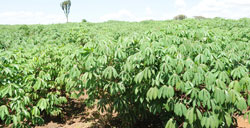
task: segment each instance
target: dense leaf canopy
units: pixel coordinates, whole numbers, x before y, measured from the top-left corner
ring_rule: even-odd
[[[89,97],[86,102],[90,104],[97,100],[99,110],[116,111],[121,118],[125,127],[132,126],[134,122],[153,116],[159,118],[165,128],[180,127],[204,127],[208,128],[229,127],[236,124],[235,115],[250,115],[249,109],[250,101],[250,78],[249,74],[250,66],[250,19],[235,20],[213,19],[195,20],[194,18],[181,21],[174,20],[166,21],[145,21],[137,23],[119,22],[112,21],[103,23],[82,23],[53,25],[11,26],[0,26],[0,121],[7,125],[12,124],[14,126],[42,124],[44,115],[58,116],[62,114],[62,109],[67,102],[82,95],[85,89]]]

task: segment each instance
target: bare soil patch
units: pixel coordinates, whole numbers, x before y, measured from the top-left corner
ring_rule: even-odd
[[[99,112],[96,105],[90,108],[85,105],[84,100],[85,100],[87,96],[83,96],[76,100],[71,101],[64,109],[63,111],[65,116],[63,117],[46,117],[45,120],[45,124],[42,126],[37,126],[34,128],[112,128],[121,128],[121,120],[115,115],[117,114],[109,114],[105,112],[103,113]],[[135,125],[136,128],[160,128],[162,125],[160,121],[159,123],[159,119],[153,117],[149,119],[142,121],[138,121]],[[237,117],[238,124],[238,128],[250,128],[250,124],[248,123],[248,119],[244,119],[243,116],[238,116],[240,117]],[[1,124],[0,122],[0,128],[4,128]]]
[[[238,127],[239,128],[250,128],[250,124],[248,123],[248,119],[244,119],[243,116],[239,116],[241,117],[237,117]]]

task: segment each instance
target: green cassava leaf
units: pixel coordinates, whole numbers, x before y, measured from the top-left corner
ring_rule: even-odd
[[[3,105],[1,106],[0,107],[0,116],[1,120],[4,120],[6,116],[10,115],[9,114],[9,112],[7,106]]]
[[[43,110],[47,108],[47,103],[46,99],[43,98],[39,100],[37,104],[38,108],[41,108],[39,109]]]
[[[150,100],[155,100],[156,99],[158,95],[158,91],[159,91],[157,87],[153,87],[149,89],[147,93],[147,98]]]
[[[168,120],[168,121],[165,127],[166,128],[176,128],[176,124],[174,120],[172,119]]]

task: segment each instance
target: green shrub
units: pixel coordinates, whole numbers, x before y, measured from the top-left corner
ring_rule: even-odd
[[[81,27],[77,27],[72,29],[68,32],[66,33],[64,37],[65,38],[65,42],[66,41],[69,43],[76,43],[81,45],[84,46],[87,42],[91,41],[92,36],[91,35],[90,36],[88,32],[89,30],[82,26]]]
[[[202,16],[194,16],[194,18],[199,20],[204,19],[208,19],[206,17]]]
[[[176,16],[175,15],[174,20],[183,20],[187,18],[188,17],[182,14],[181,14]]]
[[[44,31],[45,27],[42,25],[39,25],[35,26],[32,30],[33,33],[40,34]]]
[[[244,60],[240,65],[235,62],[242,53],[249,52],[247,43],[241,42],[240,44],[232,43],[226,46],[231,50],[224,49],[224,43],[219,43],[208,40],[211,43],[195,43],[202,42],[207,38],[206,31],[193,30],[185,35],[181,27],[179,31],[176,27],[172,27],[163,32],[149,32],[144,35],[135,36],[125,40],[121,39],[121,43],[113,42],[108,42],[88,43],[85,45],[84,60],[81,61],[84,66],[82,69],[83,74],[81,80],[85,82],[84,86],[87,90],[91,100],[100,99],[98,103],[100,110],[115,111],[122,119],[124,127],[133,126],[133,123],[141,119],[145,119],[152,114],[161,119],[162,122],[166,124],[166,127],[214,127],[231,127],[235,122],[233,115],[235,113],[241,113],[246,110],[249,104],[245,101],[248,96],[247,88],[250,88],[250,78],[248,74],[249,70],[245,65]],[[231,51],[237,44],[239,51],[232,53]],[[188,35],[196,35],[197,39]],[[169,32],[169,36],[164,34]],[[220,53],[224,53],[223,58]],[[185,38],[178,38],[181,36]]]
[[[0,118],[3,123],[7,125],[13,124],[13,127],[26,127],[32,125],[40,125],[44,123],[44,116],[48,115],[51,116],[63,116],[62,113],[63,107],[67,102],[70,98],[76,88],[77,82],[76,76],[80,73],[74,65],[74,62],[72,62],[70,56],[67,56],[67,53],[71,53],[71,46],[65,46],[59,50],[55,45],[46,45],[46,47],[40,47],[36,49],[29,50],[30,53],[23,54],[15,53],[10,54],[12,55],[1,54],[0,63]],[[30,54],[33,55],[31,58]]]
[[[83,24],[84,22],[88,22],[87,21],[86,19],[82,19]]]
[[[30,30],[28,26],[27,25],[24,25],[20,26],[18,30],[22,32],[25,36],[28,36],[30,34]]]

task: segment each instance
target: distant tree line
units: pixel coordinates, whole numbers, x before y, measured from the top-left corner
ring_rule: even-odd
[[[187,17],[187,16],[183,14],[180,14],[176,16],[172,19],[177,20],[183,20],[189,17]],[[209,19],[203,16],[194,16],[194,19],[202,20],[203,19]]]

